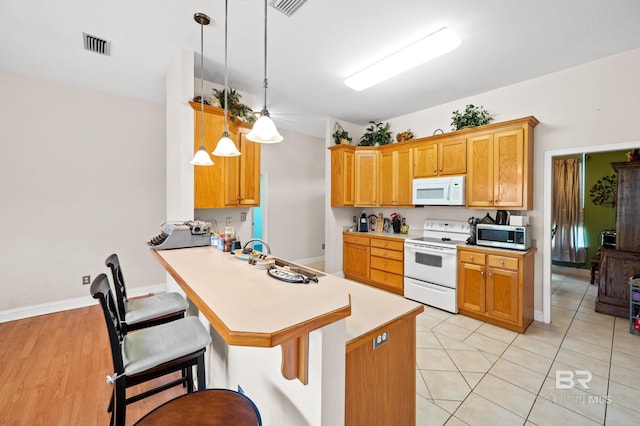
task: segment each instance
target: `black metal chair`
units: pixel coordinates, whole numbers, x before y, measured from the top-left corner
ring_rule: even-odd
[[[254,402],[242,393],[227,389],[208,389],[181,396],[167,402],[150,412],[134,424],[137,426],[258,426],[262,425],[260,413]]]
[[[127,405],[175,386],[186,385],[188,394],[194,392],[192,367],[197,365],[197,389],[205,389],[206,385],[204,354],[211,341],[210,335],[197,317],[189,317],[126,334],[119,319],[109,281],[105,274],[99,274],[92,283],[90,291],[92,296],[100,301],[106,322],[111,348],[114,371],[113,375],[107,377],[107,382],[115,384],[108,410],[112,412],[111,425],[125,426]],[[126,388],[175,372],[183,373],[180,378],[128,398],[126,394]]]
[[[129,300],[127,294],[121,266],[117,254],[112,254],[105,260],[105,264],[111,269],[115,291],[117,298],[117,308],[121,324],[124,328],[124,332],[132,331],[176,320],[184,317],[184,313],[188,307],[188,301],[178,293],[173,292],[161,294]]]

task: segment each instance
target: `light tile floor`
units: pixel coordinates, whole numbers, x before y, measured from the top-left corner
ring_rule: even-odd
[[[567,425],[630,425],[640,423],[640,336],[629,334],[629,320],[597,313],[594,309],[598,286],[589,284],[589,271],[554,267],[552,283],[552,324],[534,322],[523,335],[460,315],[454,315],[428,306],[417,319],[417,367],[416,372],[417,394],[417,425]],[[574,374],[573,389],[561,389],[570,386],[570,373]],[[556,372],[560,374],[560,387],[556,385]],[[578,379],[584,379],[585,387],[579,383]]]

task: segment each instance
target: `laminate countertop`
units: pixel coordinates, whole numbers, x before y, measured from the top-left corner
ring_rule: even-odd
[[[327,274],[319,277],[319,283],[293,284],[277,280],[269,276],[266,271],[257,268],[231,254],[223,252],[209,246],[157,251],[151,251],[228,344],[246,346],[273,347],[301,334],[306,333],[346,317],[346,344],[355,343],[366,334],[408,315],[415,316],[424,310],[423,305],[394,294],[336,276]]]

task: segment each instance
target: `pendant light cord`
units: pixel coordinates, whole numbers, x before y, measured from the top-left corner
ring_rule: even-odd
[[[228,34],[227,36],[228,28],[227,22],[228,16],[228,0],[225,0],[225,48],[224,52],[225,70],[225,78],[224,101],[224,129],[223,138],[224,136],[228,137],[228,93],[229,89],[228,82],[228,64],[227,60],[228,42],[227,43]]]
[[[264,3],[264,105],[262,113],[268,115],[267,104],[267,89],[268,85],[267,78],[267,0],[265,0]]]
[[[204,147],[204,88],[203,71],[204,67],[203,62],[203,31],[204,23],[200,21],[201,31],[201,97],[201,127],[200,131],[201,135],[201,147]]]

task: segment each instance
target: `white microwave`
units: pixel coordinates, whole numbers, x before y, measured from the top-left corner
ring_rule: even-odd
[[[413,180],[412,201],[413,205],[465,205],[465,176],[453,176],[451,177],[423,178]]]

